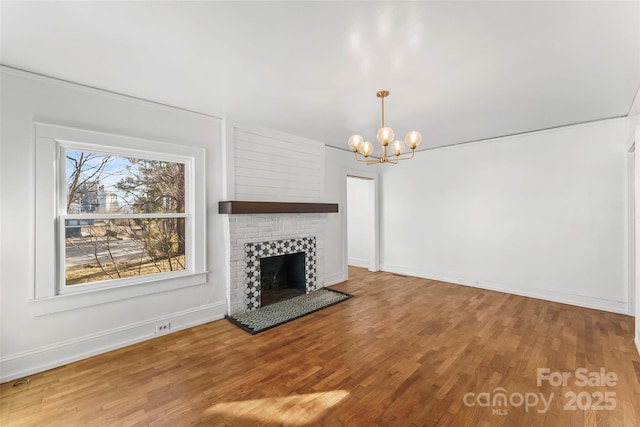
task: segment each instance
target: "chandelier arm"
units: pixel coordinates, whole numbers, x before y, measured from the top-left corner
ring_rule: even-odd
[[[356,161],[364,163],[368,165],[385,163],[396,164],[400,161],[413,159],[415,154],[415,150],[412,150],[411,155],[403,157],[397,156],[388,157],[384,155],[385,147],[383,147],[383,155],[378,159],[373,159],[369,160],[366,158],[359,158],[359,155],[362,156],[362,154],[358,152],[354,152]]]
[[[412,152],[410,156],[405,157],[395,156],[393,163],[396,164],[400,161],[404,160],[408,160],[413,159],[415,152],[413,149]]]
[[[412,150],[411,155],[407,157],[401,158],[398,159],[400,160],[408,160],[414,158],[415,150]]]
[[[356,160],[359,162],[366,163],[364,164],[371,165],[380,163],[382,162],[378,159],[367,160],[366,158],[360,159],[358,156],[359,153],[357,152],[356,151],[355,156]]]

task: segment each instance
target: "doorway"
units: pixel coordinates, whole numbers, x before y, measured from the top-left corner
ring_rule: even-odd
[[[347,175],[347,210],[346,214],[347,242],[347,265],[357,267],[366,268],[370,271],[379,271],[377,198],[376,181],[374,177]]]

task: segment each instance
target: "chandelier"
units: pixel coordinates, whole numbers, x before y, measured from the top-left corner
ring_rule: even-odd
[[[389,91],[385,90],[377,91],[377,97],[381,99],[381,111],[382,120],[381,127],[377,133],[377,140],[382,146],[382,153],[379,159],[367,159],[373,152],[373,145],[370,141],[365,141],[363,137],[359,135],[352,135],[348,141],[348,145],[355,154],[356,160],[368,164],[389,163],[396,164],[401,160],[408,160],[414,157],[415,148],[421,143],[422,137],[418,131],[411,131],[407,133],[403,141],[398,139],[394,140],[394,133],[393,129],[389,127],[385,127],[384,116],[384,98],[389,95]],[[411,150],[411,156],[400,157],[406,146]],[[387,147],[391,149],[392,157],[387,157]],[[361,154],[362,159],[357,155]]]

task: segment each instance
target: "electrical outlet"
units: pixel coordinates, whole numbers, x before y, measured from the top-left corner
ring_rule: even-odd
[[[156,335],[158,335],[166,333],[171,329],[171,325],[170,322],[166,322],[168,323],[157,324],[156,327]]]

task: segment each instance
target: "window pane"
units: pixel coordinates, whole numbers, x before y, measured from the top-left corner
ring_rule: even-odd
[[[76,220],[65,220],[65,269],[66,285],[74,285],[121,278],[154,274],[185,269],[185,218],[164,218],[162,219],[124,219],[108,220],[104,219]]]
[[[66,212],[70,214],[91,213],[101,214],[162,213],[185,213],[185,164],[179,163],[117,156],[77,151],[65,151],[66,171],[67,203]]]

